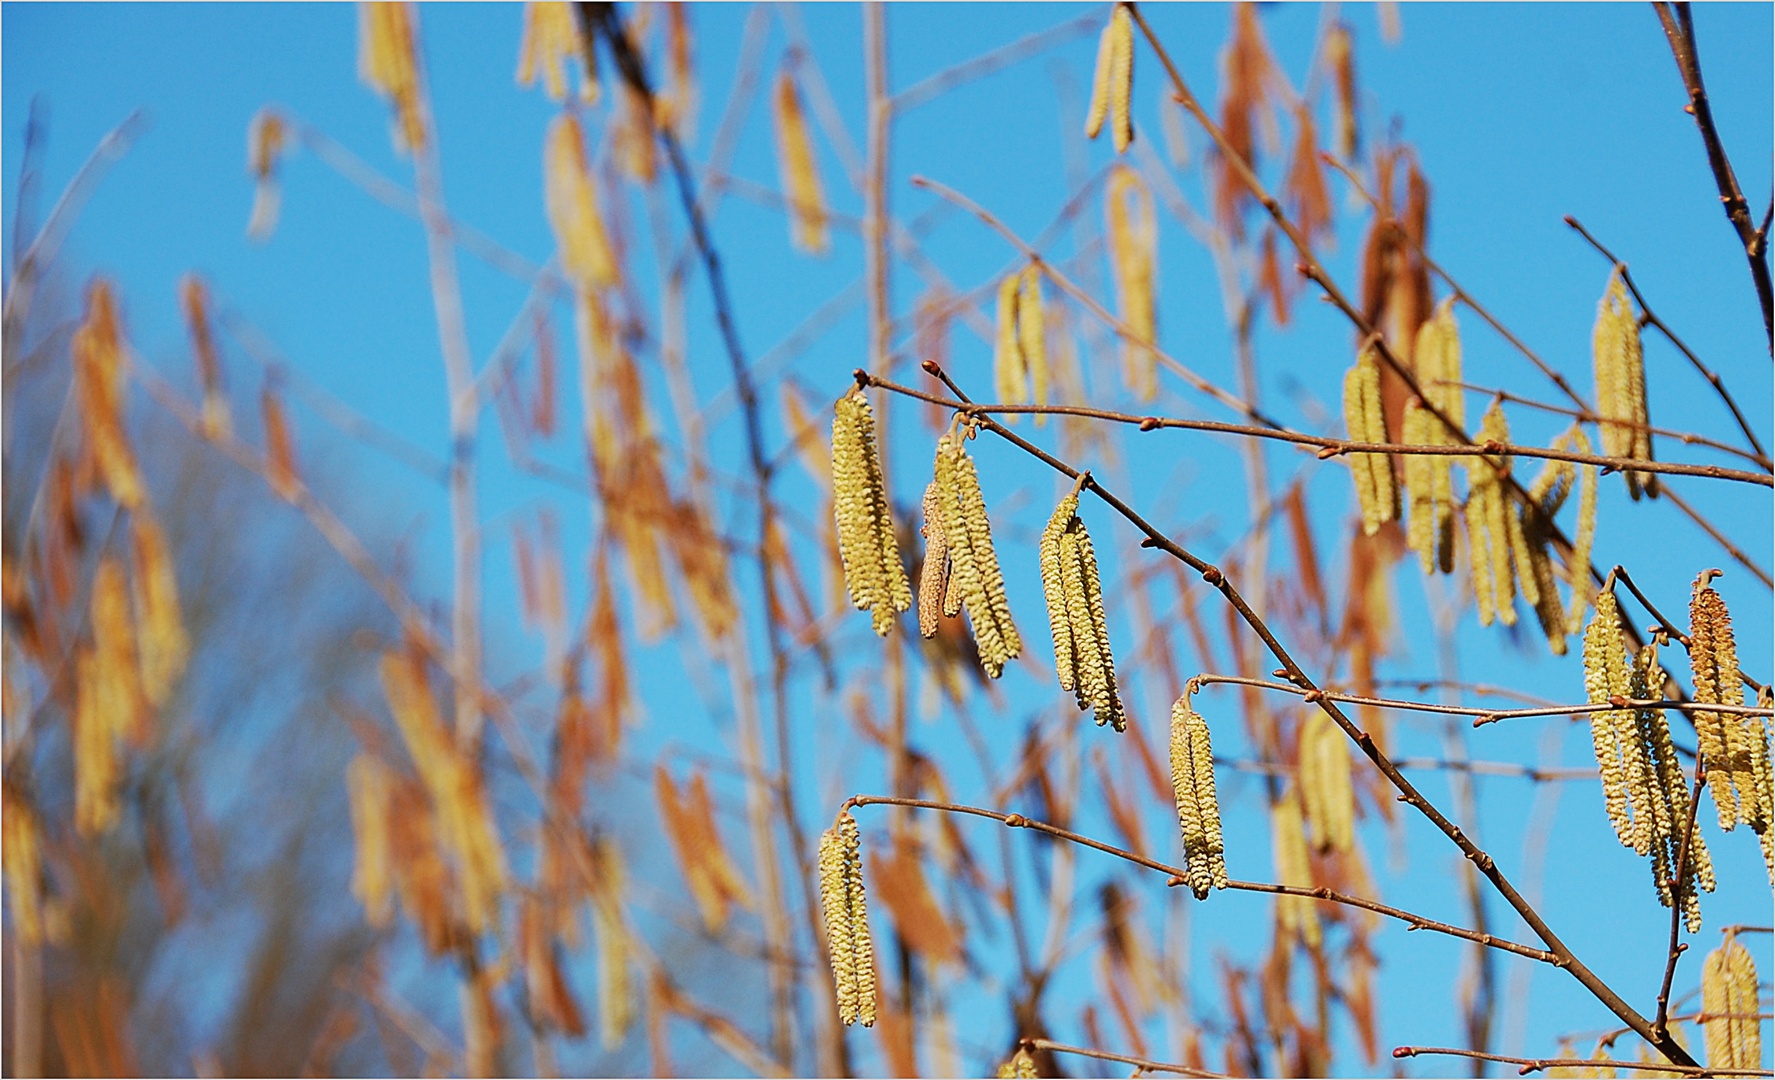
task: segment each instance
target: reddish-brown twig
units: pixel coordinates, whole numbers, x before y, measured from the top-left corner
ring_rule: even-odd
[[[1035,1038],[1019,1040],[1028,1049],[1070,1054],[1131,1065],[1142,1071],[1167,1073],[1198,1078],[1224,1078],[1226,1074],[1198,1069],[1188,1066],[1166,1063],[1110,1052],[1058,1043],[1047,1039]]]
[[[1398,1046],[1391,1052],[1396,1059],[1424,1055],[1456,1056],[1519,1066],[1519,1074],[1524,1075],[1552,1068],[1610,1068],[1652,1072],[1674,1073],[1686,1076],[1772,1076],[1768,1070],[1710,1068],[1692,1064],[1573,1058],[1523,1058],[1455,1048],[1408,1046]]]
[[[1671,911],[1666,964],[1657,1000],[1656,1013],[1653,1022],[1654,1030],[1665,1034],[1668,1030],[1668,1013],[1672,983],[1680,956],[1688,947],[1679,941],[1684,907],[1682,886],[1689,863],[1698,807],[1707,771],[1706,760],[1698,758],[1691,800],[1671,875],[1666,881]]]

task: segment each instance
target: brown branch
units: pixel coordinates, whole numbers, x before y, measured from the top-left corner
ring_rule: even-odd
[[[1363,909],[1406,922],[1411,930],[1429,930],[1558,966],[1565,966],[1558,954],[1439,921],[1372,900],[1320,887],[1305,887],[1274,883],[1250,882],[1230,879],[1226,887],[1230,890],[1314,899]],[[1011,828],[1028,828],[1167,875],[1167,886],[1185,886],[1188,870],[1157,861],[1107,843],[1024,815],[946,802],[890,796],[856,795],[846,800],[842,808],[872,805],[905,806],[989,818]]]
[[[1141,1071],[1160,1072],[1199,1078],[1222,1078],[1227,1075],[1182,1065],[1166,1063],[1110,1052],[1058,1043],[1044,1038],[1020,1039],[1021,1045],[1030,1050],[1044,1050],[1055,1053],[1064,1053],[1132,1065]]]
[[[1668,4],[1654,1],[1653,6],[1663,28],[1689,98],[1685,111],[1695,118],[1726,214],[1743,247],[1748,260],[1771,349],[1775,353],[1775,292],[1772,288],[1770,269],[1765,257],[1767,250],[1767,232],[1752,225],[1749,208],[1725,151],[1714,122],[1699,63],[1695,33],[1689,3]]]
[[[1457,1056],[1520,1066],[1519,1075],[1525,1075],[1551,1068],[1613,1068],[1651,1072],[1674,1073],[1685,1076],[1764,1076],[1775,1075],[1766,1070],[1710,1068],[1692,1064],[1661,1062],[1640,1062],[1575,1058],[1523,1058],[1455,1048],[1409,1046],[1398,1046],[1391,1052],[1396,1059],[1426,1055]]]
[[[1705,532],[1731,557],[1755,576],[1767,587],[1775,588],[1775,581],[1768,571],[1756,563],[1703,516],[1696,511],[1667,485],[1661,485],[1660,494]]]
[[[1657,1041],[1649,1023],[1574,955],[1497,867],[1495,860],[1416,789],[1372,738],[1332,702],[1320,697],[1316,703],[1382,772],[1406,802],[1421,813],[1471,861],[1571,974],[1612,1012],[1677,1063],[1692,1063],[1692,1057],[1669,1037]],[[1147,536],[1142,545],[1158,548],[1192,568],[1219,591],[1282,666],[1288,678],[1309,691],[1318,688],[1220,569],[1193,555],[1157,529],[1094,478],[1085,478],[1083,485]],[[982,426],[1069,477],[1078,479],[1080,471],[1032,444],[987,415],[977,418]],[[966,404],[966,398],[936,363],[927,361],[925,369],[943,380]],[[865,371],[853,373],[861,385],[876,381]]]
[[[1402,770],[1434,770],[1476,775],[1522,778],[1534,783],[1594,781],[1599,778],[1595,768],[1543,768],[1506,762],[1467,759],[1455,760],[1436,758],[1397,758],[1394,763]],[[1270,761],[1216,758],[1216,765],[1235,771],[1270,776],[1293,776],[1293,770],[1287,766]]]
[[[1435,384],[1455,386],[1504,401],[1594,424],[1602,424],[1603,418],[1582,402],[1579,407],[1560,406],[1495,387],[1451,380],[1432,380]],[[1772,468],[1770,460],[1752,451],[1695,433],[1626,420],[1609,419],[1609,423],[1622,427],[1676,440],[1688,445],[1702,446],[1751,461],[1767,469]]]
[[[1707,769],[1706,760],[1697,756],[1696,775],[1689,808],[1672,873],[1666,884],[1671,900],[1671,911],[1666,964],[1658,997],[1653,1026],[1655,1031],[1665,1034],[1668,1030],[1668,1011],[1672,984],[1679,959],[1689,946],[1679,941],[1684,906],[1682,886],[1690,857],[1698,808]]]
[[[1576,231],[1600,254],[1621,272],[1624,283],[1638,304],[1646,323],[1655,327],[1684,355],[1721,398],[1728,408],[1748,441],[1765,464],[1768,460],[1767,454],[1740,408],[1724,384],[1720,375],[1706,366],[1692,350],[1652,310],[1635,282],[1625,261],[1618,258],[1594,236],[1573,215],[1566,215],[1563,220]]]

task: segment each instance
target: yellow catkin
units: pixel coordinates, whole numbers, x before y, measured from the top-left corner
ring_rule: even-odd
[[[1039,1076],[1033,1056],[1024,1047],[1020,1047],[1013,1055],[998,1066],[996,1076],[1002,1080],[1030,1080]]]
[[[1449,561],[1448,545],[1452,538],[1447,529],[1450,510],[1447,491],[1440,483],[1448,458],[1411,454],[1402,456],[1408,518],[1407,541],[1410,548],[1418,553],[1422,570],[1426,574],[1432,573]],[[1403,443],[1419,445],[1435,445],[1441,423],[1415,399],[1407,403],[1403,419],[1401,436]]]
[[[1751,739],[1744,716],[1698,709],[1694,714],[1699,752],[1705,763],[1707,783],[1716,803],[1720,828],[1729,831],[1742,821],[1751,822],[1759,800],[1751,769]],[[1709,584],[1714,572],[1700,574],[1693,585],[1691,604],[1690,655],[1695,701],[1700,704],[1742,705],[1743,695],[1730,617],[1722,598]]]
[[[532,0],[525,5],[519,64],[515,80],[522,86],[533,86],[540,75],[547,96],[554,101],[564,101],[567,93],[567,70],[576,65],[581,70],[580,97],[586,104],[595,103],[600,93],[596,78],[583,76],[587,56],[582,48],[570,5],[560,0]]]
[[[610,1052],[621,1046],[634,1019],[633,1005],[634,997],[630,985],[630,932],[623,916],[622,901],[624,874],[620,850],[612,839],[604,836],[593,842],[592,861],[596,874],[592,908],[596,939],[596,962],[601,1045]]]
[[[856,388],[837,401],[833,426],[832,459],[835,516],[839,533],[840,552],[852,601],[857,610],[871,610],[874,631],[883,637],[892,629],[896,614],[912,606],[911,590],[902,564],[875,441],[873,414],[866,396]]]
[[[1125,729],[1126,721],[1116,684],[1098,569],[1089,533],[1076,512],[1078,503],[1076,491],[1061,501],[1042,536],[1041,549],[1044,590],[1054,631],[1057,671],[1063,688],[1073,690],[1080,708],[1092,708],[1097,724],[1109,724],[1118,732]]]
[[[276,226],[280,203],[280,191],[277,180],[277,165],[285,151],[287,140],[286,125],[281,115],[269,108],[262,108],[250,119],[248,131],[248,169],[255,179],[255,193],[247,230],[248,238],[261,242],[269,238]]]
[[[1212,749],[1209,731],[1203,718],[1195,712],[1187,692],[1174,703],[1171,716],[1170,751],[1174,797],[1184,844],[1189,885],[1198,899],[1206,898],[1211,888],[1226,888],[1228,881],[1224,860],[1224,845],[1213,773]]]
[[[40,825],[34,810],[25,798],[16,791],[9,780],[4,790],[4,814],[0,818],[0,827],[3,870],[15,932],[21,942],[31,946],[41,940],[43,927],[41,897],[41,844]]]
[[[1023,270],[1020,277],[1018,308],[1018,329],[1024,364],[1028,371],[1031,399],[1038,407],[1047,405],[1049,376],[1044,317],[1041,290],[1042,273],[1038,266],[1032,264]],[[1043,423],[1044,417],[1038,414],[1036,418],[1037,427]]]
[[[395,141],[397,150],[406,153],[418,152],[426,143],[419,79],[413,15],[410,4],[378,1],[359,3],[360,23],[359,73],[361,79],[388,100],[395,113]]]
[[[1345,378],[1343,396],[1344,412],[1349,437],[1352,441],[1378,443],[1387,442],[1380,388],[1379,359],[1372,345],[1363,349]],[[1395,520],[1398,514],[1398,500],[1390,461],[1385,454],[1353,453],[1346,456],[1354,475],[1365,535],[1375,535],[1385,522]]]
[[[1011,616],[1000,567],[992,544],[990,524],[973,462],[964,447],[959,433],[950,433],[939,439],[934,471],[951,558],[952,584],[969,616],[983,668],[990,677],[999,678],[1006,663],[1021,654],[1022,642]]]
[[[184,670],[189,653],[189,644],[182,620],[176,577],[165,537],[156,519],[143,508],[132,516],[132,584],[142,686],[149,704],[157,707],[165,704],[175,683]]]
[[[559,251],[563,272],[583,289],[606,288],[618,283],[617,262],[602,218],[597,186],[589,167],[582,127],[572,112],[564,112],[551,123],[545,142],[544,166],[546,211]]]
[[[1619,268],[1611,274],[1606,293],[1599,303],[1597,319],[1593,331],[1593,355],[1603,451],[1608,456],[1650,461],[1652,456],[1642,349],[1638,320]],[[1626,469],[1623,474],[1631,497],[1637,501],[1643,493],[1657,496],[1656,475]]]
[[[1633,714],[1627,710],[1609,710],[1590,713],[1593,748],[1601,778],[1606,812],[1619,840],[1627,847],[1635,848],[1634,822],[1630,820],[1628,774],[1632,767],[1631,760],[1640,753],[1636,739],[1624,745],[1620,740],[1623,724],[1631,722]],[[1583,663],[1587,700],[1594,704],[1607,702],[1614,696],[1628,694],[1629,680],[1624,654],[1623,633],[1613,595],[1605,591],[1597,597],[1596,612],[1584,636]]]
[[[919,577],[918,610],[921,636],[926,638],[934,637],[938,629],[949,578],[949,560],[948,547],[941,521],[941,509],[937,487],[934,482],[927,486],[923,501],[923,523],[921,530],[926,540],[925,554]]]
[[[828,214],[816,166],[813,147],[799,93],[790,71],[784,70],[778,75],[773,96],[773,111],[783,185],[790,205],[791,241],[797,249],[813,254],[824,254],[828,248]]]
[[[847,810],[839,815],[833,827],[822,834],[818,851],[822,913],[830,950],[840,1017],[845,1025],[873,1026],[876,1018],[876,983],[873,946],[867,918],[866,894],[863,881],[859,829],[853,816]]]
[[[202,388],[201,429],[206,438],[214,439],[230,435],[232,426],[228,401],[222,386],[220,362],[210,324],[208,291],[202,279],[193,274],[186,274],[180,282],[180,299],[197,364],[200,384]]]
[[[1111,81],[1115,50],[1116,21],[1112,12],[1112,17],[1100,34],[1093,77],[1092,92],[1083,133],[1087,139],[1096,139],[1108,115],[1111,96]]]
[[[1019,329],[1020,275],[1010,274],[1001,281],[997,301],[997,337],[994,354],[995,389],[1000,402],[1007,404],[1025,404],[1028,400],[1028,372]],[[1005,421],[1014,422],[1016,416],[1007,416]]]
[[[1683,877],[1672,892],[1672,879],[1690,809],[1690,788],[1675,750],[1664,709],[1637,709],[1639,740],[1646,753],[1644,766],[1651,775],[1651,870],[1655,889],[1663,907],[1681,904],[1690,933],[1699,932],[1701,923],[1696,885],[1709,892],[1715,887],[1709,853],[1700,830],[1692,832]],[[1661,700],[1667,676],[1658,661],[1658,648],[1655,643],[1643,646],[1635,657],[1630,673],[1628,695],[1635,700]]]
[[[1420,326],[1413,354],[1419,382],[1429,404],[1459,430],[1465,423],[1461,344],[1451,296],[1436,307],[1434,315]],[[1453,526],[1454,495],[1452,478],[1455,459],[1447,456],[1426,457],[1433,511],[1434,565],[1442,573],[1452,573],[1454,559]],[[1432,415],[1424,421],[1424,442],[1434,445],[1453,445],[1457,440],[1456,431]]]
[[[125,429],[124,398],[127,378],[126,361],[115,303],[109,282],[99,278],[88,288],[86,318],[72,336],[70,346],[76,393],[93,458],[112,498],[128,509],[141,505],[145,495],[143,482]]]
[[[1585,611],[1590,601],[1590,561],[1595,539],[1597,520],[1598,469],[1591,465],[1579,465],[1577,469],[1579,495],[1578,518],[1572,544],[1572,554],[1569,561],[1572,596],[1567,608],[1567,631],[1575,633],[1582,623]],[[1581,428],[1573,426],[1570,447],[1580,453],[1592,453],[1592,446]]]
[[[1314,847],[1322,853],[1331,851],[1350,852],[1354,846],[1354,793],[1349,755],[1344,745],[1343,733],[1325,712],[1316,709],[1302,722],[1299,750],[1299,774],[1304,813],[1311,830]]]
[[[1720,947],[1710,952],[1704,962],[1702,978],[1702,1010],[1709,1018],[1704,1023],[1708,1067],[1716,1069],[1761,1069],[1762,1065],[1757,974],[1751,954],[1731,934]]]
[[[1272,807],[1272,839],[1275,870],[1279,883],[1302,888],[1313,887],[1301,802],[1298,794],[1292,787]],[[1276,912],[1281,933],[1297,937],[1310,948],[1317,948],[1321,941],[1321,929],[1317,911],[1311,900],[1301,896],[1279,895],[1276,901]]]
[[[394,777],[383,763],[372,755],[360,754],[348,765],[347,782],[351,820],[356,844],[351,892],[365,908],[367,920],[373,927],[386,928],[392,919],[390,812],[392,808]]]
[[[1126,386],[1142,401],[1151,401],[1157,392],[1155,287],[1157,236],[1152,195],[1135,170],[1119,164],[1112,169],[1104,190],[1110,258],[1124,332],[1124,378]]]
[[[1077,493],[1070,493],[1056,508],[1042,534],[1039,544],[1040,571],[1053,639],[1058,680],[1062,690],[1074,691],[1076,683],[1076,645],[1073,641],[1063,572],[1061,564],[1061,539],[1068,524],[1076,512],[1078,501]]]
[[[1508,505],[1503,479],[1509,467],[1506,459],[1496,468],[1497,459],[1478,456],[1464,458],[1469,482],[1469,494],[1466,510],[1474,587],[1482,625],[1489,625],[1493,617],[1507,626],[1515,625],[1515,580],[1513,575],[1511,535],[1515,518]],[[1508,442],[1507,422],[1499,404],[1494,402],[1482,418],[1479,441]]]
[[[1116,4],[1109,27],[1111,52],[1108,84],[1110,121],[1115,150],[1118,154],[1126,151],[1133,141],[1134,134],[1131,116],[1131,107],[1133,52],[1133,27],[1131,14],[1126,4]]]

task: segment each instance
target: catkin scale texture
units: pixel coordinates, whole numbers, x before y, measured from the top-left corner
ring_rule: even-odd
[[[1344,414],[1349,438],[1356,442],[1385,443],[1387,439],[1381,395],[1379,366],[1376,354],[1371,346],[1363,349],[1345,378],[1343,393]],[[1372,536],[1386,523],[1398,517],[1398,500],[1390,461],[1385,454],[1353,453],[1346,456],[1353,473],[1365,534]]]
[[[1007,662],[1021,653],[1022,642],[1010,613],[1000,568],[992,543],[990,524],[974,465],[958,434],[951,433],[939,439],[934,470],[942,519],[951,559],[951,584],[968,614],[984,670],[991,677],[998,678]]]
[[[1701,982],[1703,1013],[1710,1017],[1704,1024],[1708,1067],[1720,1069],[1760,1069],[1762,1065],[1757,974],[1751,954],[1732,935],[1718,948],[1709,953],[1704,962]]]
[[[1599,302],[1597,319],[1593,331],[1593,358],[1604,455],[1648,461],[1652,458],[1643,358],[1639,325],[1620,270],[1613,272],[1603,299]],[[1636,500],[1643,494],[1657,495],[1656,475],[1627,469],[1623,474],[1631,497]]]
[[[876,984],[873,946],[868,924],[858,826],[852,814],[842,811],[833,827],[822,834],[818,848],[822,916],[828,942],[841,1021],[847,1026],[858,1023],[872,1027],[876,1018]]]
[[[840,552],[853,605],[860,610],[871,610],[874,632],[884,637],[892,628],[896,614],[911,607],[912,595],[898,551],[898,544],[875,443],[873,413],[864,394],[855,389],[837,402],[833,427],[832,458],[834,512],[838,528]]]
[[[1205,899],[1211,888],[1226,888],[1228,881],[1225,865],[1221,823],[1213,772],[1212,746],[1206,722],[1194,711],[1187,692],[1174,703],[1171,714],[1170,753],[1174,796],[1184,846],[1189,885],[1198,899]]]

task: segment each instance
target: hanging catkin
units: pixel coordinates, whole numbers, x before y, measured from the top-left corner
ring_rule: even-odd
[[[1515,591],[1510,542],[1511,520],[1504,483],[1509,470],[1508,459],[1471,456],[1463,458],[1468,476],[1469,493],[1465,511],[1467,522],[1474,589],[1481,625],[1490,625],[1494,617],[1506,626],[1515,625]],[[1482,418],[1479,441],[1508,442],[1508,428],[1500,403],[1494,402]]]
[[[1737,940],[1734,933],[1718,948],[1710,952],[1704,962],[1702,978],[1702,1013],[1709,1018],[1703,1022],[1709,1069],[1762,1069],[1758,980],[1752,956]]]
[[[923,501],[923,523],[921,530],[926,540],[926,550],[919,577],[918,609],[921,637],[933,638],[937,632],[950,576],[948,546],[943,530],[937,484],[933,482],[927,486]]]
[[[1152,195],[1135,170],[1119,164],[1112,168],[1105,189],[1105,200],[1109,253],[1121,319],[1124,324],[1124,383],[1142,401],[1151,401],[1157,392],[1156,354],[1155,273],[1157,234]]]
[[[1599,769],[1607,814],[1620,843],[1643,853],[1649,849],[1649,834],[1645,829],[1646,802],[1639,803],[1640,820],[1630,819],[1631,796],[1641,796],[1630,787],[1629,778],[1638,774],[1634,763],[1643,757],[1633,713],[1623,708],[1590,713],[1593,748]],[[1596,598],[1596,613],[1584,636],[1583,662],[1586,691],[1591,704],[1601,704],[1628,693],[1629,679],[1624,653],[1624,638],[1613,593],[1605,591]]]
[[[1298,775],[1305,816],[1311,831],[1313,846],[1321,853],[1333,851],[1348,852],[1354,847],[1354,794],[1349,756],[1344,744],[1344,734],[1325,711],[1314,709],[1303,721],[1300,729],[1298,753]]]
[[[1418,553],[1423,573],[1452,572],[1453,558],[1451,457],[1419,454],[1403,455],[1403,465],[1408,517],[1407,541],[1410,548]],[[1419,445],[1437,445],[1444,424],[1414,398],[1405,407],[1401,435],[1403,443]]]
[[[1041,290],[1042,273],[1038,266],[1031,264],[1022,271],[1018,304],[1018,318],[1019,340],[1029,378],[1031,400],[1038,406],[1046,406],[1049,377],[1045,329]],[[1036,418],[1036,425],[1041,426],[1045,418],[1039,413]]]
[[[856,388],[838,400],[833,424],[832,463],[835,515],[838,527],[840,551],[852,602],[859,610],[872,610],[874,631],[883,637],[891,630],[896,614],[912,606],[911,592],[898,551],[896,535],[875,443],[873,415],[866,396]]]
[[[1009,274],[1000,282],[997,303],[997,338],[994,353],[994,371],[996,392],[1000,403],[1018,405],[1028,402],[1028,374],[1019,327],[1020,274]],[[1015,422],[1016,416],[1005,416],[1005,422]]]
[[[1133,50],[1133,25],[1127,6],[1117,3],[1100,39],[1093,82],[1093,90],[1085,127],[1085,137],[1093,139],[1099,134],[1106,118],[1110,121],[1115,149],[1119,153],[1124,152],[1134,139],[1130,112]]]
[[[1313,887],[1301,802],[1297,791],[1292,787],[1272,806],[1272,839],[1275,870],[1279,883],[1309,889]],[[1317,911],[1310,899],[1299,895],[1277,895],[1276,910],[1280,934],[1297,937],[1310,948],[1317,948],[1321,941],[1321,929]]]
[[[1699,753],[1705,764],[1707,784],[1716,804],[1720,828],[1729,831],[1741,822],[1752,822],[1760,803],[1752,769],[1752,740],[1746,716],[1698,709],[1694,714]],[[1700,704],[1742,705],[1743,695],[1730,617],[1722,598],[1709,584],[1716,571],[1707,571],[1698,576],[1693,586],[1691,604],[1690,655],[1695,701]]]
[[[960,432],[945,434],[938,442],[934,472],[943,529],[951,561],[951,581],[958,607],[966,607],[984,670],[992,678],[1000,677],[1005,663],[1019,655],[1023,645],[1010,613],[1000,568],[992,543],[990,525],[974,464],[964,446]]]
[[[1590,560],[1595,538],[1597,518],[1598,470],[1594,465],[1578,465],[1577,470],[1579,492],[1578,517],[1568,564],[1572,589],[1570,602],[1567,606],[1567,631],[1574,634],[1582,624],[1585,611],[1591,600]],[[1569,447],[1579,453],[1592,453],[1592,447],[1581,427],[1574,425],[1569,434]]]
[[[1642,349],[1638,322],[1619,267],[1611,275],[1605,295],[1600,302],[1593,332],[1593,355],[1603,451],[1608,456],[1650,461],[1652,456]],[[1655,474],[1628,470],[1623,472],[1631,497],[1637,501],[1643,493],[1656,497],[1658,493]]]
[[[1344,412],[1349,438],[1356,442],[1385,443],[1387,438],[1380,388],[1379,358],[1373,346],[1364,347],[1344,379],[1343,396]],[[1398,502],[1390,460],[1385,454],[1353,453],[1346,456],[1353,473],[1365,534],[1374,536],[1383,523],[1394,520],[1398,513]]]
[[[1205,898],[1211,888],[1227,888],[1228,880],[1225,865],[1221,821],[1214,780],[1212,750],[1209,730],[1203,718],[1193,710],[1190,699],[1193,683],[1172,707],[1170,749],[1174,794],[1185,851],[1189,885],[1198,899]]]
[[[828,248],[828,213],[815,161],[814,151],[799,93],[792,73],[786,69],[779,73],[772,99],[782,181],[790,207],[791,241],[797,249],[812,254],[824,254]]]
[[[1125,730],[1126,720],[1115,682],[1114,664],[1109,644],[1098,570],[1090,537],[1082,520],[1077,516],[1078,494],[1074,489],[1057,506],[1042,535],[1039,548],[1042,581],[1054,639],[1057,673],[1062,688],[1073,691],[1080,709],[1091,708],[1099,725],[1109,723],[1117,732]]]
[[[822,914],[830,951],[840,1017],[846,1026],[858,1023],[872,1027],[876,1018],[876,984],[873,945],[868,925],[858,825],[850,813],[846,810],[839,815],[834,826],[821,835],[818,850]]]
[[[1716,883],[1707,846],[1699,830],[1691,832],[1681,880],[1672,892],[1672,881],[1682,844],[1681,830],[1686,827],[1690,813],[1690,788],[1675,751],[1664,710],[1644,707],[1635,712],[1641,745],[1646,749],[1646,762],[1653,780],[1651,811],[1651,870],[1655,889],[1663,907],[1681,904],[1689,933],[1699,932],[1701,921],[1697,885],[1704,891],[1713,891]],[[1667,676],[1658,661],[1658,646],[1654,642],[1641,648],[1631,668],[1628,695],[1635,700],[1662,700]]]

